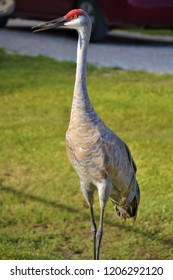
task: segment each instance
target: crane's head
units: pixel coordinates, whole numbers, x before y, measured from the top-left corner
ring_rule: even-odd
[[[55,28],[61,27],[69,29],[74,29],[79,30],[83,28],[84,29],[89,31],[90,33],[91,29],[91,21],[89,17],[86,12],[80,9],[75,9],[68,12],[65,16],[46,22],[36,26],[32,27],[33,32],[37,32]]]

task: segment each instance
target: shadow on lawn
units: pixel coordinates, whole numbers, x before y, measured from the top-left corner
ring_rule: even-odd
[[[5,186],[2,184],[0,184],[1,191],[7,192],[17,196],[21,198],[29,199],[35,201],[42,203],[55,208],[59,208],[60,209],[69,211],[73,213],[79,212],[79,211],[75,209],[64,204],[59,203],[56,201],[51,201],[47,200],[44,198],[37,196],[31,195],[33,194],[28,194],[22,191],[17,190],[9,186]]]
[[[48,206],[61,209],[62,210],[66,210],[72,213],[81,214],[79,215],[84,217],[82,218],[89,219],[89,212],[87,215],[85,212],[81,212],[80,210],[73,207],[71,207],[61,203],[56,202],[58,201],[47,200],[44,198],[30,194],[28,194],[22,191],[19,191],[9,186],[4,186],[1,181],[0,183],[0,187],[1,191],[5,192],[10,193],[21,198],[29,199],[37,202],[45,204]],[[133,226],[126,224],[124,227],[124,223],[120,224],[115,222],[112,222],[109,218],[104,220],[104,223],[108,225],[109,226],[116,227],[127,232],[131,231],[138,235],[145,237],[153,241],[157,240],[158,241],[162,244],[169,247],[173,247],[173,240],[171,239],[164,239],[159,237],[159,233],[155,232],[156,233],[151,232],[143,227],[131,227]],[[96,219],[98,220],[100,216],[96,215]]]

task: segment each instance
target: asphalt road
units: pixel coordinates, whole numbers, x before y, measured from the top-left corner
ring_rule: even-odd
[[[115,32],[109,33],[105,42],[97,44],[91,43],[88,52],[88,62],[92,63],[99,66],[103,66],[120,67],[124,69],[144,70],[148,72],[163,73],[168,73],[173,74],[173,36],[167,36],[163,38],[162,36],[151,36],[132,34],[117,31]],[[30,27],[38,23],[37,21],[33,21],[14,19],[10,20],[6,28],[0,30],[0,47],[12,51],[18,52],[22,54],[37,55],[45,55],[62,61],[64,60],[75,61],[76,57],[76,33],[72,32],[59,30],[47,31],[43,33],[37,33],[33,34]]]

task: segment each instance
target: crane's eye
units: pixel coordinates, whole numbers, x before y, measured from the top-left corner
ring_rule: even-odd
[[[78,16],[79,15],[75,14],[71,16],[71,20],[78,18]]]

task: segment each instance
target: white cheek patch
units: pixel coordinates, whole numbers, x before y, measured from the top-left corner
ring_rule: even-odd
[[[70,21],[65,22],[64,25],[65,26],[69,27],[70,28],[77,28],[80,24],[80,22],[78,18],[74,19]]]

